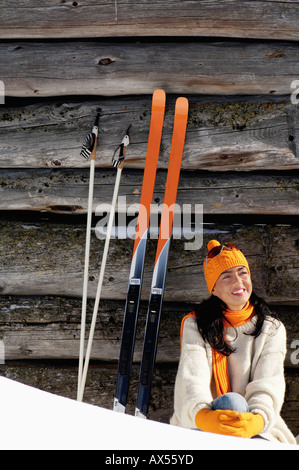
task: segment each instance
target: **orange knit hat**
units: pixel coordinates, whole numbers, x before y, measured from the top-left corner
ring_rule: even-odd
[[[223,249],[220,254],[210,259],[206,257],[203,264],[205,276],[206,281],[209,292],[212,293],[213,288],[217,280],[221,273],[230,268],[240,266],[246,266],[250,275],[250,271],[248,263],[245,257],[242,252],[238,249],[231,250]],[[217,246],[221,246],[221,243],[216,240],[211,240],[207,246],[209,252]]]

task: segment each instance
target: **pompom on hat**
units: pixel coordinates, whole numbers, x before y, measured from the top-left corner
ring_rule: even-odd
[[[224,244],[221,252],[210,259],[209,259],[207,255],[203,264],[205,277],[208,289],[211,294],[218,277],[229,268],[240,266],[245,266],[248,270],[249,275],[250,273],[250,269],[246,258],[242,252],[238,248],[232,249],[226,249]],[[207,246],[209,254],[212,249],[218,246],[222,246],[220,242],[216,240],[210,240]]]

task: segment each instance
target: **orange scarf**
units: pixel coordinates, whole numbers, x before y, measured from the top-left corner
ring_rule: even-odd
[[[224,355],[213,349],[212,351],[213,355],[213,372],[216,385],[217,396],[222,395],[231,391],[227,360],[227,356]],[[242,310],[238,311],[233,311],[228,309],[224,312],[224,316],[223,323],[224,327],[237,327],[242,325],[250,321],[254,315],[254,308],[252,304],[248,301]]]
[[[227,356],[224,355],[213,349],[212,348],[213,366],[213,372],[216,385],[217,396],[222,395],[231,391],[228,369],[227,360]],[[227,309],[224,314],[225,318],[223,322],[224,327],[229,327],[233,326],[235,327],[240,326],[250,321],[254,315],[254,308],[252,304],[248,301],[247,303],[241,311],[234,311]],[[196,317],[195,312],[191,312],[183,318],[181,326],[181,345],[182,343],[182,337],[184,322],[186,318],[191,317]]]

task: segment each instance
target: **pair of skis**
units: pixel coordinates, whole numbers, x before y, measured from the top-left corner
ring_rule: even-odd
[[[180,97],[176,100],[173,132],[165,191],[156,256],[150,292],[139,381],[135,416],[147,418],[150,397],[152,377],[156,355],[159,328],[166,274],[170,241],[172,233],[174,213],[187,125],[188,111],[188,99]],[[137,226],[125,308],[115,396],[113,409],[118,412],[125,413],[134,350],[137,319],[141,294],[144,261],[149,228],[151,207],[155,183],[157,166],[163,129],[166,96],[163,90],[155,90],[153,95],[151,119],[143,182]]]

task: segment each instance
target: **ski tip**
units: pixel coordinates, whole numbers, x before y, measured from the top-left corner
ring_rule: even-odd
[[[166,97],[166,94],[164,90],[162,89],[155,89],[153,93],[153,97],[158,98],[158,97],[162,98]]]
[[[160,110],[163,112],[164,112],[166,101],[166,94],[164,90],[160,89],[156,89],[153,94],[152,101],[152,106],[153,110]]]
[[[189,102],[187,98],[183,97],[179,97],[176,101],[176,110],[175,112],[177,113],[186,115],[188,113],[189,109]]]

